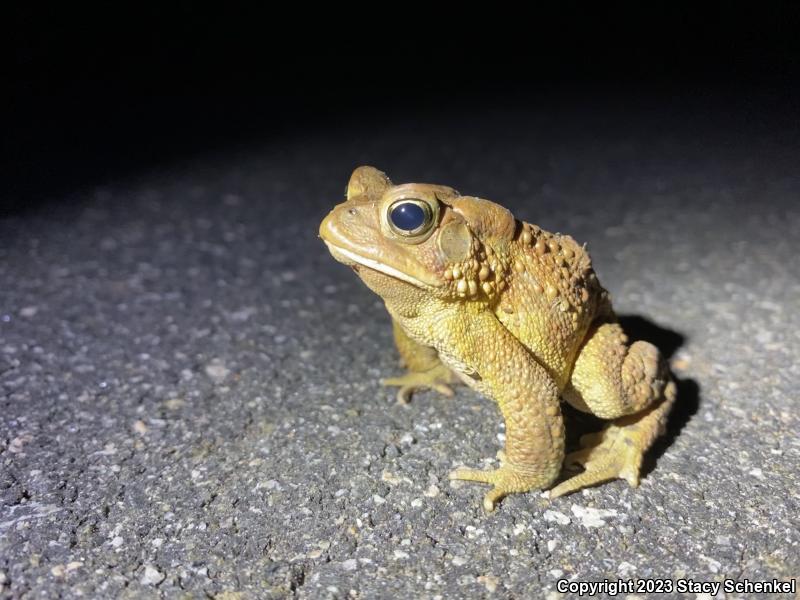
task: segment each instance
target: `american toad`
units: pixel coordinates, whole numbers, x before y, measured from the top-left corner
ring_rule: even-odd
[[[385,174],[371,167],[359,167],[348,184],[346,201],[336,206],[320,225],[320,235],[335,259],[352,267],[367,286],[382,298],[392,318],[396,343],[409,373],[383,382],[399,386],[401,400],[419,388],[433,388],[451,395],[450,384],[460,380],[497,402],[506,424],[505,452],[499,452],[500,467],[488,470],[457,468],[449,477],[491,484],[483,505],[490,511],[504,495],[549,487],[557,479],[563,465],[583,465],[584,471],[550,489],[550,498],[610,479],[624,478],[633,486],[638,485],[642,456],[662,432],[677,392],[666,363],[652,344],[640,340],[630,345],[612,310],[608,294],[599,283],[586,250],[567,235],[554,234],[514,218],[508,210],[491,201],[460,194],[450,187],[426,184],[393,185]],[[565,457],[565,433],[560,404],[562,399],[578,409],[612,421],[603,431],[583,437],[581,449]]]

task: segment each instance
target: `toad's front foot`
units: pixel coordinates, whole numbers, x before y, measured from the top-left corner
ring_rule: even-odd
[[[527,492],[533,489],[541,488],[549,483],[551,478],[547,478],[541,473],[528,471],[505,461],[505,456],[500,452],[501,466],[496,469],[481,470],[461,467],[456,469],[449,474],[450,480],[463,480],[489,484],[494,487],[485,495],[483,502],[484,509],[488,512],[492,512],[500,500],[509,494]]]
[[[455,394],[450,386],[458,381],[454,373],[444,365],[440,363],[427,371],[410,371],[403,376],[381,380],[381,384],[385,386],[399,386],[397,401],[404,404],[409,402],[413,393],[418,390],[433,389],[446,396],[450,397]]]

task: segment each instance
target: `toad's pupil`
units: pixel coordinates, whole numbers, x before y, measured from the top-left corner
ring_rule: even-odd
[[[398,205],[392,209],[390,217],[393,224],[399,229],[406,231],[412,231],[422,226],[425,221],[425,213],[422,207],[415,203],[410,202],[406,202]]]

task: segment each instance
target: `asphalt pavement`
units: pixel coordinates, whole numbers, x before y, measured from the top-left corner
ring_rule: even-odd
[[[680,109],[663,102],[629,111],[624,103],[527,106],[343,121],[129,171],[50,194],[1,218],[0,227],[0,598],[106,597],[321,598],[560,598],[558,580],[788,581],[800,573],[800,148],[796,127],[746,109]],[[491,464],[503,438],[502,422],[494,405],[462,386],[454,399],[421,392],[405,407],[378,380],[400,372],[385,309],[351,272],[331,258],[317,236],[318,223],[341,195],[353,167],[373,163],[398,182],[432,181],[498,201],[523,219],[587,242],[598,274],[633,336],[656,342],[670,358],[682,390],[667,433],[647,459],[646,475],[637,490],[620,480],[551,501],[537,493],[508,497],[493,515],[482,512],[482,486],[447,481],[453,466]],[[571,440],[600,424],[569,412]],[[719,592],[717,598],[760,597]]]

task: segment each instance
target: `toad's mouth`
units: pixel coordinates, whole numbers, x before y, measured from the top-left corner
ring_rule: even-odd
[[[323,240],[328,248],[332,256],[339,262],[351,267],[359,274],[359,267],[365,267],[372,270],[422,288],[435,287],[436,283],[427,282],[417,278],[391,266],[373,259],[336,245],[326,240]]]

